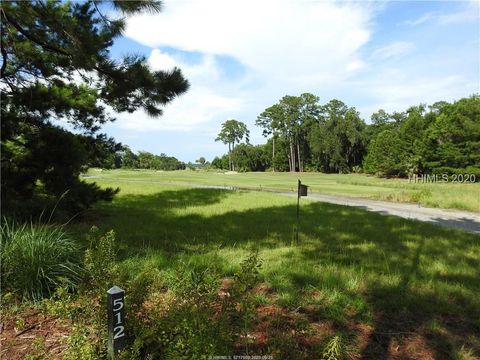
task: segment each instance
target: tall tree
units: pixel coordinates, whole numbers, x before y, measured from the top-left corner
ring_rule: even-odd
[[[52,121],[69,123],[86,136],[93,136],[104,123],[115,120],[108,108],[118,112],[132,112],[141,108],[152,116],[162,115],[162,106],[187,90],[189,85],[179,69],[151,72],[144,56],[128,55],[117,61],[109,57],[109,49],[125,27],[125,18],[110,19],[103,13],[106,6],[113,6],[114,12],[125,16],[143,11],[160,12],[161,2],[152,0],[134,1],[53,1],[34,0],[30,1],[3,1],[0,8],[1,24],[1,84],[3,97],[1,102],[2,188],[2,204],[11,204],[15,199],[31,198],[40,183],[47,193],[58,197],[67,191],[72,201],[89,198],[88,202],[82,201],[82,208],[99,198],[111,199],[115,190],[100,191],[98,187],[80,181],[78,175],[88,164],[89,160],[83,143],[74,135],[55,125]]]
[[[363,165],[364,169],[367,173],[375,173],[379,175],[405,175],[408,170],[406,164],[408,155],[408,148],[406,143],[402,140],[398,129],[387,129],[380,132],[370,143],[368,147],[368,153],[365,157]]]
[[[256,145],[256,146],[249,144],[238,144],[232,152],[232,157],[236,167],[237,171],[265,171],[270,164],[268,157],[265,151],[265,145]]]
[[[418,146],[424,165],[424,172],[430,172],[442,174],[460,174],[464,173],[476,175],[477,179],[480,179],[480,95],[474,95],[470,97],[461,99],[451,104],[444,103],[439,105],[438,109],[432,108],[434,117],[428,121],[428,126],[423,133],[422,146]]]
[[[334,99],[323,106],[318,123],[313,127],[309,134],[310,147],[317,158],[318,164],[322,171],[329,172],[347,172],[351,171],[353,167],[360,165],[365,151],[365,123],[360,119],[359,114],[355,108],[350,108],[341,101]]]
[[[235,144],[240,142],[245,137],[247,144],[249,141],[249,131],[245,123],[232,119],[226,121],[222,124],[222,128],[217,137],[214,141],[221,141],[225,144],[228,144],[229,165],[229,169],[234,171],[235,167],[232,158],[232,152],[235,148]]]
[[[266,136],[273,134],[273,146],[272,163],[275,164],[275,141],[278,135],[288,142],[287,155],[290,171],[304,171],[305,157],[305,153],[308,146],[306,136],[309,128],[317,119],[319,112],[318,97],[309,93],[304,93],[299,96],[285,96],[276,104],[268,108],[258,116],[256,124],[263,128],[263,135]]]
[[[283,122],[284,121],[282,109],[278,103],[266,109],[257,117],[256,121],[256,125],[263,128],[263,136],[267,137],[272,134],[272,159],[271,161],[273,172],[275,172],[276,165],[275,146],[275,142],[277,138],[279,130],[284,127]]]
[[[199,164],[203,167],[205,165],[206,161],[205,157],[201,156],[203,157],[201,157],[195,161],[195,162]]]

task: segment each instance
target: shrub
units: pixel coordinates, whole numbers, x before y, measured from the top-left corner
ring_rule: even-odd
[[[131,313],[127,314],[129,328],[135,339],[131,350],[126,357],[130,359],[158,358],[173,359],[206,359],[217,354],[222,354],[227,352],[233,344],[232,334],[229,330],[228,319],[220,315],[222,306],[218,302],[217,288],[219,280],[210,269],[199,270],[190,268],[185,264],[181,263],[171,275],[177,281],[171,290],[150,293],[146,301],[143,316]],[[133,282],[144,282],[138,279]],[[130,310],[137,311],[135,306]]]
[[[92,341],[92,336],[89,328],[82,326],[74,325],[71,334],[67,339],[67,344],[68,346],[62,358],[64,360],[96,360],[104,357],[100,354],[99,355],[99,350],[96,345],[95,341]]]
[[[1,249],[1,278],[4,288],[17,294],[23,298],[36,300],[49,295],[60,286],[71,288],[75,287],[80,279],[79,250],[76,243],[67,235],[62,226],[36,223],[30,223],[18,224],[4,220],[1,229],[2,244]]]
[[[116,262],[115,239],[115,234],[113,230],[111,230],[102,236],[97,227],[93,226],[87,236],[87,240],[89,241],[89,248],[85,251],[84,265],[86,272],[86,284],[95,290],[101,293],[105,292],[108,288],[112,286],[114,280],[117,275],[118,269]]]
[[[223,298],[219,294],[220,277],[213,267],[200,269],[181,262],[167,277],[165,284],[169,284],[168,289],[155,289],[158,284],[150,283],[144,275],[151,273],[155,277],[151,270],[146,269],[145,274],[141,274],[135,278],[129,287],[137,290],[144,289],[148,295],[141,310],[138,306],[129,307],[131,312],[127,314],[128,328],[134,339],[132,346],[124,355],[128,359],[160,358],[171,359],[207,359],[219,354],[228,354],[234,350],[236,340],[243,339],[247,340],[246,336],[255,314],[253,289],[259,280],[259,270],[261,263],[257,252],[253,252],[242,264]],[[132,300],[135,296],[129,295]]]

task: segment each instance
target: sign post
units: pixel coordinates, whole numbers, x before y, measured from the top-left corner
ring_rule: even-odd
[[[114,286],[107,291],[107,301],[108,323],[108,350],[109,356],[112,360],[125,346],[125,329],[124,325],[125,313],[125,306],[124,297],[125,291],[117,286]]]
[[[296,242],[298,245],[299,239],[299,209],[300,209],[299,205],[300,197],[303,196],[307,196],[308,192],[308,186],[302,184],[300,180],[298,180],[297,200],[297,219],[295,237]]]

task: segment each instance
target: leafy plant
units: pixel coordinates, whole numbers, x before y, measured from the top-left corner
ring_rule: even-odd
[[[142,307],[138,306],[142,297],[132,294],[127,296],[137,304],[128,308],[128,329],[134,338],[133,344],[124,356],[130,359],[158,358],[173,359],[206,359],[219,354],[226,354],[232,351],[236,339],[246,333],[253,317],[256,298],[251,291],[258,281],[260,262],[257,252],[253,252],[241,265],[240,270],[235,274],[232,286],[228,291],[229,295],[221,298],[218,293],[220,277],[214,267],[199,268],[187,263],[180,262],[173,271],[164,274],[164,285],[159,289],[158,282],[148,279],[158,275],[151,269],[144,269],[130,284],[132,288],[147,293]]]
[[[67,342],[68,347],[65,353],[62,358],[64,360],[96,360],[100,358],[97,347],[90,337],[89,329],[82,326],[75,325],[73,328],[72,334],[68,337]]]
[[[236,290],[242,293],[246,291],[250,290],[258,283],[259,279],[259,271],[262,265],[262,262],[259,256],[258,250],[253,250],[250,254],[241,264],[240,270],[234,275],[235,285]]]
[[[175,278],[175,290],[159,291],[151,287],[151,292],[145,302],[144,307],[144,312],[133,313],[134,307],[127,315],[129,322],[129,330],[135,337],[132,347],[125,356],[130,359],[158,358],[173,359],[206,359],[218,353],[226,353],[233,342],[227,319],[216,314],[222,311],[215,305],[218,299],[216,291],[219,281],[209,269],[191,269],[185,264],[180,264],[171,276]],[[143,283],[140,276],[134,282]]]
[[[230,299],[230,306],[234,306],[236,310],[235,318],[234,318],[236,326],[238,326],[243,339],[245,339],[245,349],[248,354],[248,331],[254,320],[256,315],[255,309],[256,303],[255,295],[251,291],[259,281],[259,271],[262,265],[262,262],[259,256],[258,250],[253,250],[245,260],[241,262],[240,270],[234,274],[234,281],[232,289],[232,293]]]
[[[32,223],[17,224],[4,219],[1,229],[2,242],[1,247],[1,278],[4,289],[11,291],[26,299],[38,299],[51,295],[53,291],[60,286],[64,286],[68,288],[75,288],[81,277],[81,269],[79,265],[79,250],[77,244],[67,235],[62,226],[37,223]]]
[[[93,226],[87,236],[87,240],[89,241],[89,248],[85,251],[84,265],[87,275],[87,284],[95,290],[101,292],[106,291],[108,287],[112,285],[112,281],[117,273],[117,266],[115,262],[116,257],[115,244],[115,234],[113,230],[111,230],[105,234],[101,235],[98,228]]]
[[[147,266],[140,271],[131,281],[127,281],[126,286],[126,301],[132,309],[132,311],[138,311],[141,307],[152,291],[153,287],[158,284],[160,274],[159,270],[151,266]]]
[[[331,338],[325,347],[322,355],[322,359],[327,360],[337,360],[341,358],[342,354],[342,340],[340,336],[336,335]]]
[[[26,356],[26,360],[38,360],[45,359],[48,354],[47,355],[47,350],[44,338],[39,336],[34,339],[32,343],[32,353],[31,353]]]

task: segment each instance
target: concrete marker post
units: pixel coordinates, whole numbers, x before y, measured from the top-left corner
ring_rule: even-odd
[[[107,291],[107,303],[108,325],[108,350],[109,358],[113,359],[120,351],[124,349],[126,337],[125,332],[125,304],[124,299],[125,291],[117,286],[114,286]]]

